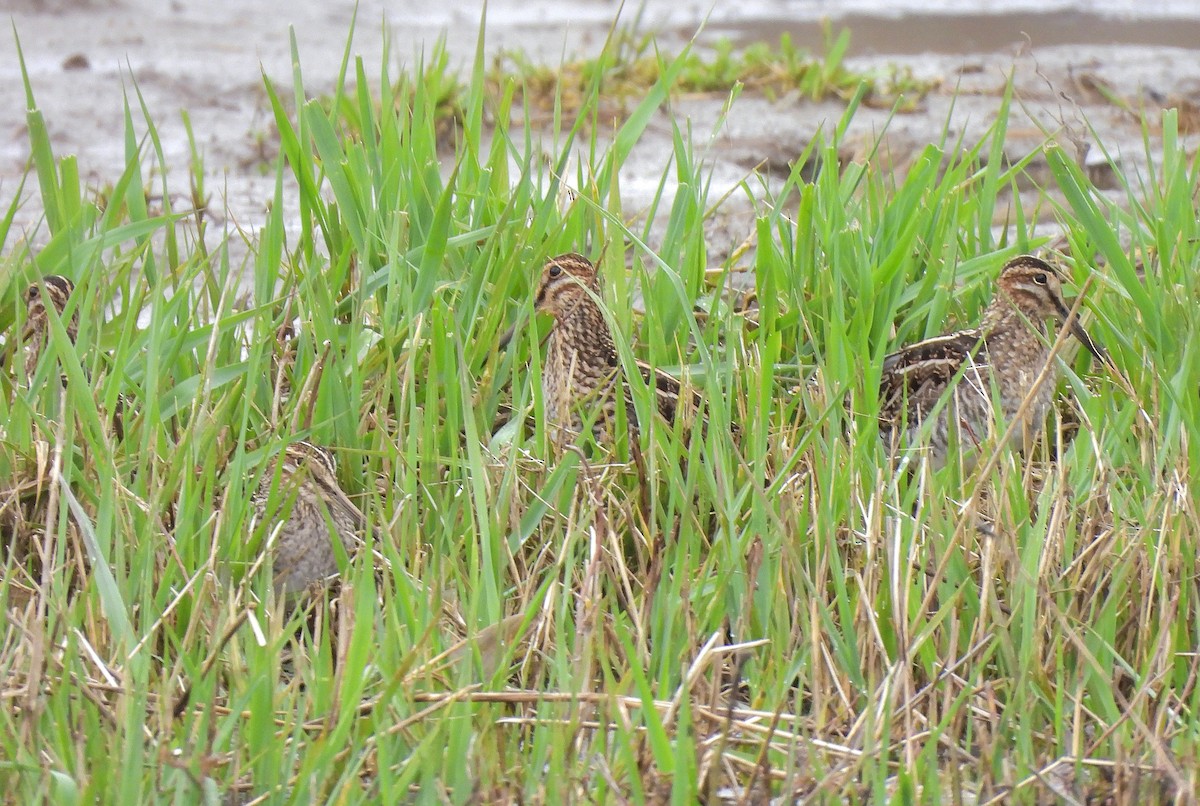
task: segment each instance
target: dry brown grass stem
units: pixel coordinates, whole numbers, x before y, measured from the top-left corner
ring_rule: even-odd
[[[57,532],[59,487],[52,482],[49,487],[46,520],[39,549],[41,557],[41,576],[36,597],[35,619],[28,635],[29,647],[29,666],[25,702],[26,717],[22,722],[22,729],[25,733],[24,741],[30,744],[36,744],[37,718],[48,637],[46,633],[48,606],[51,596],[51,583],[54,576],[54,554],[53,547]],[[66,394],[59,394],[59,416],[57,421],[50,479],[61,478],[66,427]]]

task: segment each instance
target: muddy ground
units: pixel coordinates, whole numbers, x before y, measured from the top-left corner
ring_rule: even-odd
[[[887,123],[886,150],[900,170],[917,151],[948,133],[971,144],[992,124],[1008,73],[1014,73],[1019,104],[1006,144],[1010,158],[1025,156],[1050,131],[1075,150],[1101,185],[1116,186],[1096,135],[1127,171],[1143,171],[1147,165],[1141,120],[1123,105],[1148,109],[1153,150],[1160,107],[1178,104],[1189,132],[1200,131],[1200,5],[1163,2],[1150,12],[1122,0],[1098,4],[1057,0],[1038,2],[874,0],[766,0],[737,4],[735,10],[712,10],[707,3],[652,2],[640,11],[626,9],[622,20],[658,31],[666,47],[677,47],[697,33],[702,45],[724,36],[740,44],[764,39],[774,44],[785,29],[798,42],[819,50],[821,17],[852,29],[851,67],[899,65],[942,84],[914,109]],[[281,14],[274,3],[227,0],[6,0],[39,106],[47,122],[57,155],[78,154],[81,174],[97,189],[116,181],[124,164],[123,100],[140,91],[162,137],[172,191],[186,207],[190,150],[181,110],[186,110],[204,163],[211,213],[231,231],[258,227],[273,188],[271,127],[261,74],[286,84],[290,79],[289,26],[294,26],[307,88],[315,95],[333,86],[355,9],[353,0],[293,0]],[[783,176],[820,127],[833,124],[843,112],[840,101],[813,103],[792,95],[772,100],[747,92],[737,100],[725,124],[708,140],[725,102],[724,96],[675,98],[670,113],[688,118],[713,180],[710,198],[718,198],[758,169],[773,177]],[[548,62],[598,50],[617,11],[617,3],[598,0],[492,0],[487,19],[488,51],[518,47]],[[353,50],[370,67],[379,63],[387,30],[395,63],[405,62],[444,32],[453,56],[465,65],[475,50],[481,4],[361,1]],[[0,35],[0,204],[9,205],[27,168],[26,106],[14,39]],[[664,110],[639,146],[621,178],[628,211],[654,192],[671,152],[671,123]],[[715,263],[751,232],[754,201],[738,190],[715,217],[709,233]],[[847,156],[866,148],[890,117],[887,109],[862,109],[854,120]],[[41,242],[40,201],[30,181],[16,225],[21,238]],[[134,106],[138,132],[146,131]]]

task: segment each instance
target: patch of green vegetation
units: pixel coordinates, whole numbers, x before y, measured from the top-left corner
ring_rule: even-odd
[[[898,103],[901,110],[912,110],[937,83],[916,79],[909,68],[896,66],[868,72],[852,71],[844,65],[851,32],[843,30],[835,36],[826,25],[822,55],[813,55],[795,44],[788,33],[782,34],[777,47],[761,41],[739,49],[728,39],[719,40],[711,50],[687,49],[672,87],[674,93],[728,93],[742,87],[774,98],[793,91],[808,99],[849,98],[862,91],[863,103],[892,106]],[[661,79],[663,66],[674,62],[676,57],[660,52],[655,36],[621,29],[598,57],[565,62],[557,67],[535,63],[519,52],[500,53],[488,77],[496,88],[515,81],[531,107],[545,111],[558,106],[575,111],[596,87],[600,87],[607,105],[635,99]]]
[[[782,34],[777,48],[762,42],[737,49],[731,41],[722,38],[709,52],[690,48],[675,55],[661,52],[655,35],[626,28],[617,29],[599,55],[552,66],[534,61],[522,51],[501,51],[495,58],[484,86],[488,108],[493,115],[499,107],[525,109],[543,117],[554,112],[577,114],[595,98],[606,112],[622,114],[663,78],[663,65],[678,65],[669,87],[669,95],[727,93],[748,89],[774,99],[793,91],[810,100],[858,97],[864,105],[895,107],[900,111],[912,111],[938,82],[918,80],[907,67],[891,66],[863,72],[849,70],[843,62],[851,39],[847,29],[834,36],[828,25],[824,30],[824,54],[816,57],[794,43],[789,33]],[[406,98],[410,83],[421,84],[423,94],[433,99],[433,121],[441,143],[447,146],[464,120],[468,88],[451,65],[443,43],[439,43],[430,58],[403,72],[389,94],[395,98]],[[335,117],[359,137],[362,115],[353,98],[342,95],[336,100],[341,106]]]
[[[1049,440],[1025,463],[1005,452],[991,475],[888,472],[875,434],[880,363],[892,346],[977,314],[1004,259],[1042,245],[1013,186],[1026,164],[1003,161],[1010,96],[980,143],[931,142],[901,177],[872,160],[842,164],[838,148],[867,88],[849,97],[843,121],[796,163],[814,165],[809,182],[796,169],[755,218],[754,323],[724,305],[698,320],[693,304],[707,292],[709,184],[682,126],[654,208],[668,221],[652,252],[620,203],[619,171],[689,66],[689,55],[664,57],[607,146],[576,122],[547,145],[511,122],[511,89],[488,124],[488,79],[480,53],[464,83],[456,152],[445,160],[437,129],[447,84],[392,77],[385,59],[377,96],[359,64],[328,99],[314,99],[297,68],[290,84],[265,83],[280,143],[276,188],[245,262],[192,211],[174,209],[157,128],[132,95],[125,168],[97,205],[72,158],[56,155],[28,80],[29,134],[47,238],[34,253],[0,221],[0,298],[11,313],[32,276],[61,272],[76,281],[80,336],[73,345],[58,322],[35,377],[10,364],[0,376],[0,533],[3,537],[0,776],[14,802],[211,802],[256,797],[266,802],[715,802],[727,791],[753,802],[1042,802],[1069,790],[1080,801],[1195,791],[1200,741],[1198,670],[1200,443],[1200,237],[1195,192],[1199,170],[1167,113],[1152,172],[1124,184],[1122,204],[1096,189],[1060,147],[1045,145],[1069,274],[1090,286],[1088,325],[1121,370],[1108,376],[1073,358]],[[533,437],[489,438],[502,406],[539,408],[537,326],[498,355],[497,336],[532,307],[531,286],[545,258],[574,249],[599,258],[621,358],[680,368],[707,397],[711,427],[696,440],[647,416],[636,463],[549,449],[541,424]],[[268,529],[252,522],[250,497],[274,450],[299,437],[333,448],[342,485],[381,533],[344,571],[336,608],[285,615],[258,560]],[[607,92],[594,80],[577,100],[585,120]],[[1121,237],[1160,263],[1139,274]],[[127,397],[123,440],[109,426],[119,395]],[[634,384],[634,406],[649,413],[655,390]],[[1012,229],[993,227],[999,203],[1012,203]],[[198,153],[189,198],[205,199]],[[1061,435],[1058,419],[1082,423],[1073,442]],[[163,210],[151,210],[145,186],[159,184]],[[629,311],[636,283],[646,314]]]
[[[443,37],[436,42],[427,57],[422,55],[410,70],[403,70],[386,94],[393,105],[390,112],[404,118],[412,114],[413,109],[395,105],[408,103],[417,93],[431,104],[430,119],[439,143],[444,146],[449,145],[455,132],[462,122],[465,114],[465,105],[471,101],[467,96],[468,88],[457,71],[452,68]],[[363,126],[371,124],[382,112],[381,103],[378,99],[371,104],[369,115],[357,93],[340,92],[333,99],[323,99],[324,104],[337,104],[337,109],[327,108],[329,115],[343,127],[346,133],[359,138],[371,136],[371,132],[363,130]],[[360,70],[355,81],[366,83],[369,78]]]

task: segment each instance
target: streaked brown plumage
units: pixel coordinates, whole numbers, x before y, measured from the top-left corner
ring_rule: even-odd
[[[585,421],[593,422],[593,434],[599,441],[609,435],[621,401],[632,433],[638,428],[636,413],[626,385],[620,378],[620,364],[613,337],[599,304],[600,286],[596,267],[583,255],[568,253],[551,259],[545,264],[536,290],[535,311],[551,314],[556,321],[549,335],[546,356],[542,369],[542,389],[546,415],[554,442],[568,441],[581,431]],[[679,408],[681,383],[676,379],[639,361],[638,367],[645,381],[655,390],[658,412],[669,421],[674,421]],[[512,329],[500,341],[501,348],[507,344],[513,334]],[[692,390],[691,399],[698,407],[702,399]]]
[[[367,524],[364,515],[348,498],[337,482],[335,461],[330,451],[305,441],[288,444],[279,458],[265,474],[252,498],[258,522],[269,520],[268,534],[282,518],[283,523],[273,545],[272,561],[276,593],[282,595],[297,594],[314,585],[324,584],[337,574],[338,566],[329,526],[348,554],[353,555],[360,543]]]
[[[983,314],[981,326],[912,344],[886,357],[880,387],[880,434],[893,455],[919,444],[926,447],[934,464],[943,464],[955,430],[959,447],[970,449],[994,433],[1000,433],[1015,416],[1051,356],[1045,320],[1052,318],[1065,323],[1069,314],[1056,269],[1034,256],[1020,256],[1006,263],[998,278],[996,296]],[[1053,400],[1058,374],[1054,366],[1034,394],[1013,436],[1026,446],[1041,426]],[[1104,354],[1075,318],[1068,327],[1093,355],[1105,362]],[[953,381],[954,393],[937,414],[924,441],[918,434]],[[993,401],[993,390],[999,395],[997,406]],[[1004,422],[994,421],[998,410]]]
[[[49,339],[49,319],[46,307],[47,300],[51,303],[58,314],[62,314],[74,289],[73,282],[59,275],[49,275],[28,287],[24,295],[26,306],[26,320],[22,338],[26,349],[25,370],[27,376],[32,375],[43,350]],[[63,323],[67,333],[72,342],[76,339],[78,330],[78,313],[76,309],[69,321]]]
[[[59,275],[48,275],[27,288],[24,297],[26,304],[26,320],[21,339],[25,350],[25,372],[27,380],[33,376],[42,353],[50,339],[50,325],[46,301],[53,305],[58,315],[62,316],[75,289],[74,284],[68,279]],[[111,419],[114,434],[118,440],[123,440],[125,410],[130,407],[124,395],[119,395]],[[68,337],[74,343],[78,336],[79,312],[77,307],[68,321],[63,322]],[[60,379],[65,387],[67,375],[63,372]]]

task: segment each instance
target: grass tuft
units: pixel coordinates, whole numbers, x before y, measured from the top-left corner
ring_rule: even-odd
[[[844,60],[850,44],[850,31],[835,32],[825,25],[821,53],[815,55],[796,45],[788,33],[782,34],[776,46],[762,41],[739,49],[728,39],[719,39],[709,50],[686,49],[679,75],[671,86],[675,94],[728,94],[733,88],[744,88],[774,99],[792,92],[811,100],[851,97],[862,89],[872,105],[912,110],[936,83],[915,78],[909,69],[894,66],[875,71],[859,71],[847,67]],[[527,108],[543,115],[555,111],[577,114],[587,108],[593,88],[602,86],[604,109],[621,108],[661,80],[663,65],[672,63],[674,56],[660,52],[655,35],[624,28],[615,30],[599,57],[565,61],[557,67],[542,64],[520,51],[500,51],[488,75],[493,94],[498,95],[514,85]]]

